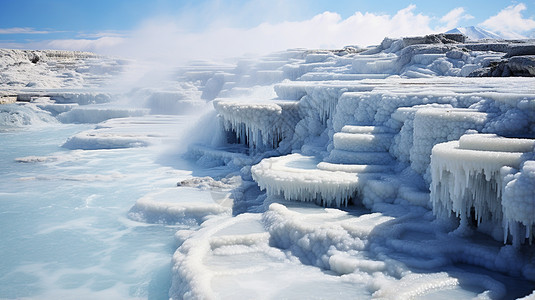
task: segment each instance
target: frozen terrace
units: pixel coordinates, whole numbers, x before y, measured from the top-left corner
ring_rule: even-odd
[[[243,76],[235,75],[231,84],[225,83],[214,106],[224,126],[230,143],[244,144],[258,163],[251,168],[251,176],[268,195],[280,195],[289,200],[314,202],[321,205],[342,206],[349,204],[363,204],[370,208],[379,203],[408,203],[434,209],[439,216],[445,215],[435,204],[438,196],[430,191],[434,187],[448,183],[432,176],[436,171],[431,163],[433,150],[436,145],[460,139],[467,134],[493,134],[512,139],[535,137],[535,85],[532,78],[495,76],[530,75],[533,69],[533,50],[530,44],[504,42],[486,43],[467,42],[454,34],[436,37],[392,40],[387,39],[377,48],[335,52],[324,51],[276,54],[255,65],[285,81],[273,85],[276,95],[248,96],[239,88]],[[532,157],[533,148],[522,154],[522,161],[513,166],[504,163],[499,167],[512,167],[509,173],[524,177],[522,166]],[[507,231],[509,220],[500,212],[492,211],[489,220],[502,231]],[[535,196],[529,194],[526,203],[535,208]],[[526,64],[519,68],[512,57],[522,58]],[[468,217],[471,207],[478,211],[479,202],[468,205]],[[530,238],[532,229],[523,229],[525,237]],[[524,221],[521,226],[530,227],[533,221]],[[531,183],[526,183],[516,187],[525,190]],[[276,156],[259,161],[263,155]],[[516,235],[521,231],[514,230],[509,234]],[[254,76],[246,74],[245,79],[249,80]],[[504,73],[504,65],[510,70]],[[507,240],[507,232],[501,236]]]

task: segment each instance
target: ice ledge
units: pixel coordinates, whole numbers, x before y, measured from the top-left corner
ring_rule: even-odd
[[[297,201],[312,202],[322,205],[339,207],[348,204],[349,200],[357,195],[358,189],[361,184],[363,179],[375,176],[371,174],[361,174],[342,172],[338,171],[336,172],[318,169],[316,167],[320,160],[312,156],[304,156],[300,154],[291,154],[286,156],[265,159],[251,168],[252,177],[258,184],[262,190],[266,190],[268,195],[284,195],[284,199]]]

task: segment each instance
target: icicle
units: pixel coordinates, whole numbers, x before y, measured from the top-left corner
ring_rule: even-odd
[[[433,211],[440,216],[444,216],[443,211],[452,211],[464,221],[470,217],[470,212],[473,207],[478,226],[484,222],[490,221],[496,224],[501,224],[504,230],[504,241],[507,241],[509,233],[513,236],[513,240],[518,243],[518,231],[515,224],[520,221],[526,226],[527,238],[531,239],[532,225],[535,221],[535,215],[531,214],[531,219],[526,220],[524,207],[535,209],[535,193],[526,196],[529,200],[520,200],[526,202],[532,201],[531,205],[519,206],[518,201],[519,196],[514,196],[515,180],[510,179],[504,180],[508,173],[501,169],[505,166],[519,168],[525,153],[505,151],[508,141],[512,144],[512,150],[529,149],[526,144],[530,143],[535,146],[535,140],[506,139],[494,136],[475,134],[461,137],[462,143],[456,141],[439,144],[433,148],[431,160],[431,200],[433,204]],[[533,176],[533,187],[529,188],[523,185],[529,184],[522,181],[521,191],[532,191],[535,186],[535,176]],[[489,143],[489,148],[502,151],[486,151],[482,150],[484,143]],[[492,144],[494,139],[498,139],[498,146]],[[535,175],[535,161],[532,168]],[[466,148],[472,146],[477,149]],[[505,170],[510,172],[511,168]]]

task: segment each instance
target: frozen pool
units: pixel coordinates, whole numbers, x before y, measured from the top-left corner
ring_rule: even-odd
[[[127,213],[137,199],[150,191],[158,188],[172,186],[182,177],[189,175],[189,171],[180,171],[154,164],[158,153],[152,148],[141,148],[110,150],[67,150],[60,147],[70,135],[94,127],[87,125],[58,125],[37,129],[0,132],[0,179],[0,254],[0,298],[65,299],[167,299],[170,282],[170,269],[171,257],[176,248],[173,236],[179,226],[140,223],[127,219]]]

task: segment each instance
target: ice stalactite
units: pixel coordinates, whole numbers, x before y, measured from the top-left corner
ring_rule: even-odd
[[[483,222],[490,222],[495,226],[503,223],[505,232],[505,241],[507,241],[507,232],[510,228],[509,223],[520,222],[529,228],[528,233],[535,219],[535,215],[528,216],[518,211],[519,203],[526,202],[528,210],[533,204],[533,197],[529,199],[534,193],[529,192],[530,180],[530,163],[525,164],[520,175],[508,175],[510,168],[519,168],[523,161],[535,144],[535,140],[523,139],[509,139],[490,134],[463,135],[460,140],[439,144],[433,147],[431,159],[431,198],[434,212],[441,217],[448,217],[453,211],[461,220],[461,227],[468,224],[473,209],[478,225]],[[512,230],[513,241],[518,244],[517,230]],[[514,197],[514,193],[520,193],[520,197]],[[522,186],[519,190],[517,184]],[[528,191],[524,192],[526,187]]]
[[[225,129],[235,131],[237,138],[243,141],[246,140],[251,148],[263,150],[274,149],[278,147],[280,142],[286,138],[291,138],[298,119],[297,102],[291,101],[275,101],[267,103],[248,103],[220,100],[213,103],[219,115],[224,121]]]

